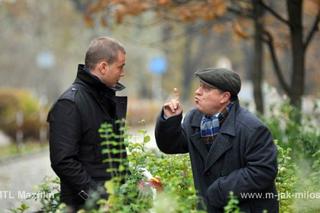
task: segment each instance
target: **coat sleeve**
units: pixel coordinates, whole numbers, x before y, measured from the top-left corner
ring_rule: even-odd
[[[155,129],[155,136],[157,145],[159,149],[163,152],[167,154],[171,154],[186,153],[188,152],[187,138],[186,137],[185,131],[182,124],[181,123],[182,118],[182,114],[165,119],[163,117],[163,110],[162,110],[157,120],[156,126]]]
[[[75,191],[79,192],[84,191],[88,193],[90,189],[95,189],[96,185],[95,181],[90,176],[79,161],[77,157],[79,150],[79,142],[81,138],[81,122],[79,112],[75,104],[69,100],[59,100],[54,106],[50,112],[48,117],[50,136],[49,138],[51,166],[60,179],[68,183]]]
[[[220,208],[227,204],[230,190],[234,193],[240,201],[245,199],[245,193],[264,192],[262,191],[274,184],[277,173],[277,151],[270,132],[266,127],[260,125],[248,140],[246,145],[245,158],[247,163],[245,167],[231,172],[229,175],[219,178],[210,185],[207,191],[207,197],[211,205]]]

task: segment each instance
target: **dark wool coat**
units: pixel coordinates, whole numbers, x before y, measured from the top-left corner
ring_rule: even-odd
[[[73,206],[78,206],[84,203],[83,195],[78,193],[82,191],[87,193],[91,190],[95,190],[98,185],[111,178],[111,174],[106,172],[109,165],[102,163],[104,157],[101,152],[101,144],[102,140],[98,131],[102,123],[106,122],[113,125],[113,130],[119,133],[119,128],[115,121],[126,117],[127,97],[119,97],[115,96],[115,90],[107,87],[96,77],[91,74],[83,65],[79,65],[78,69],[77,78],[71,87],[65,91],[53,106],[49,113],[48,118],[50,133],[49,144],[50,142],[50,152],[51,166],[60,179],[61,183],[61,201]],[[126,152],[121,155],[112,155],[112,157],[119,158],[126,158]],[[115,162],[113,167],[118,167]],[[124,87],[118,83],[118,87]]]
[[[191,161],[195,187],[199,196],[208,212],[212,213],[223,212],[223,208],[227,203],[230,190],[239,198],[241,210],[245,212],[259,213],[266,209],[270,213],[279,211],[275,181],[277,173],[277,151],[271,135],[268,129],[252,114],[240,106],[237,100],[223,124],[214,142],[209,151],[207,151],[206,145],[200,141],[200,124],[203,114],[199,111],[195,109],[189,112],[181,125],[182,115],[171,117],[166,120],[163,117],[163,112],[158,118],[155,131],[156,141],[160,150],[168,154],[185,153],[189,153]],[[247,196],[257,196],[249,198]]]

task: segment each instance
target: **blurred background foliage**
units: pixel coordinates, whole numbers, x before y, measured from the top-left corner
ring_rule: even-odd
[[[127,47],[128,59],[126,67],[127,75],[123,82],[128,86],[125,94],[137,99],[158,99],[152,85],[161,80],[162,93],[161,99],[167,98],[173,87],[178,87],[185,103],[191,103],[194,89],[197,85],[193,75],[196,69],[211,66],[230,66],[242,76],[244,83],[243,91],[243,96],[250,102],[254,101],[256,110],[262,114],[268,102],[265,97],[264,83],[276,87],[280,95],[284,94],[289,97],[290,103],[299,108],[303,108],[304,98],[309,97],[314,98],[319,97],[319,72],[317,68],[317,60],[320,56],[318,27],[319,23],[319,0],[272,1],[253,0],[229,1],[214,0],[202,1],[187,0],[183,1],[175,0],[97,0],[93,1],[83,0],[56,1],[16,0],[0,0],[1,53],[0,59],[1,69],[0,86],[27,89],[50,105],[75,78],[77,64],[82,63],[87,45],[92,38],[102,35],[112,36],[120,40]],[[166,72],[160,77],[150,72],[148,64],[152,58],[159,55],[164,56],[169,63]],[[289,26],[297,26],[294,33]],[[294,20],[292,13],[296,14],[298,20]]]
[[[24,0],[0,0],[0,7],[0,63],[1,67],[0,78],[1,98],[0,103],[1,129],[13,138],[16,128],[17,112],[23,112],[24,122],[23,127],[26,137],[35,137],[35,130],[39,125],[40,108],[46,113],[48,108],[56,99],[74,80],[78,63],[83,63],[84,54],[90,40],[96,36],[105,35],[117,38],[127,47],[127,55],[126,76],[122,82],[128,87],[123,94],[129,96],[128,120],[130,125],[137,125],[142,118],[147,123],[152,123],[163,101],[170,96],[173,87],[179,87],[183,102],[188,106],[192,105],[193,92],[197,85],[193,75],[194,71],[200,68],[211,66],[229,66],[241,75],[244,83],[239,97],[261,113],[265,113],[264,107],[278,101],[281,96],[287,96],[290,104],[302,109],[306,113],[317,113],[311,104],[319,97],[319,77],[318,60],[320,52],[319,34],[318,29],[320,16],[319,1],[315,0],[274,1],[250,0],[232,1],[211,0],[205,1],[183,0],[100,0],[90,1],[86,0],[50,1]],[[151,59],[156,56],[164,56],[168,65],[166,71],[161,76],[150,72],[149,65]],[[297,45],[303,44],[303,48],[297,49]],[[161,89],[160,97],[156,91]]]
[[[264,103],[263,84],[266,65],[272,66],[280,90],[289,97],[290,103],[298,109],[302,109],[303,102],[302,97],[305,93],[305,83],[307,67],[306,55],[317,32],[320,19],[320,4],[318,0],[288,0],[284,1],[242,0],[238,1],[232,0],[209,0],[205,1],[183,0],[147,0],[143,1],[131,0],[100,0],[94,1],[74,0],[79,9],[84,13],[86,24],[91,27],[95,26],[97,22],[107,28],[111,25],[118,24],[124,24],[128,19],[151,11],[155,17],[156,23],[164,23],[162,41],[171,40],[172,23],[179,23],[184,29],[185,44],[183,50],[184,56],[181,66],[183,74],[182,86],[184,90],[183,97],[185,101],[188,96],[192,79],[191,75],[206,55],[205,49],[210,39],[218,40],[210,36],[210,32],[222,35],[224,30],[228,28],[228,33],[236,36],[235,40],[240,44],[244,40],[249,40],[252,54],[247,56],[248,60],[245,69],[249,75],[247,77],[252,82],[254,99],[257,111],[263,114],[264,110]],[[200,39],[198,46],[194,46],[194,40]],[[194,32],[206,32],[206,37]],[[300,121],[300,115],[296,114],[295,120]],[[269,54],[269,60],[265,60],[265,53]],[[214,50],[211,46],[209,51]]]
[[[29,92],[25,90],[13,89],[0,89],[0,118],[1,116],[0,125],[0,129],[14,140],[16,137],[16,133],[19,128],[24,132],[24,137],[27,141],[31,139],[36,140],[39,138],[39,130],[41,126],[47,124],[41,124],[39,113],[41,112],[40,108],[40,104],[37,98],[35,97]],[[20,121],[17,122],[17,119],[23,120],[19,126]],[[23,118],[16,118],[18,116],[23,116]]]
[[[37,128],[44,119],[43,115],[58,97],[75,79],[77,64],[83,63],[85,51],[91,39],[103,35],[115,37],[125,45],[127,50],[126,76],[122,81],[128,88],[119,95],[129,95],[128,121],[130,125],[138,125],[140,120],[152,124],[163,102],[170,96],[173,87],[178,87],[186,110],[192,105],[194,89],[199,85],[193,74],[198,69],[211,66],[223,66],[232,68],[242,76],[243,82],[240,100],[258,113],[265,114],[265,108],[286,97],[290,104],[305,113],[318,114],[313,108],[313,102],[319,98],[319,77],[318,60],[320,52],[319,33],[320,9],[318,0],[296,0],[292,1],[256,0],[227,1],[217,0],[200,1],[190,0],[93,0],[44,1],[30,0],[0,0],[0,46],[1,50],[0,61],[1,68],[0,77],[0,88],[14,88],[1,92],[5,98],[1,101],[2,129],[13,139],[17,114],[13,116],[13,111],[26,113],[24,123],[25,137],[34,137],[31,128]],[[38,112],[33,114],[15,104],[30,96],[26,93],[32,94],[39,106]],[[167,66],[163,74],[155,74],[149,69],[152,58],[160,56],[166,60]],[[14,94],[15,89],[26,91],[25,98]],[[301,116],[297,113],[294,122],[300,122]]]
[[[0,0],[0,46],[1,50],[0,61],[0,84],[2,100],[0,102],[1,125],[0,129],[14,141],[17,140],[17,113],[23,112],[23,130],[25,139],[40,138],[39,128],[44,126],[45,115],[49,108],[58,97],[75,79],[77,64],[83,63],[86,49],[91,39],[98,36],[105,35],[117,38],[126,46],[127,52],[126,77],[122,80],[127,89],[119,95],[129,95],[128,124],[134,126],[139,125],[143,119],[145,124],[152,124],[163,102],[169,97],[174,86],[179,89],[186,110],[192,106],[194,89],[199,85],[193,74],[197,69],[213,66],[224,66],[234,69],[243,78],[243,85],[240,94],[240,100],[259,114],[266,114],[266,108],[286,97],[290,104],[308,114],[317,114],[312,105],[319,97],[319,77],[318,60],[320,52],[319,33],[318,29],[320,18],[319,0],[296,0],[292,1],[256,0],[227,1],[215,0],[202,1],[186,0],[93,0],[44,1],[30,0]],[[149,69],[152,59],[159,56],[165,59],[167,66],[162,74],[155,74]],[[34,102],[29,110],[22,104],[32,96]],[[300,117],[298,112],[294,122],[300,122]]]

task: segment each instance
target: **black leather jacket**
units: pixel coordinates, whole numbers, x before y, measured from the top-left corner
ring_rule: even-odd
[[[64,92],[53,106],[48,115],[48,119],[50,131],[50,139],[49,137],[51,166],[60,179],[61,183],[61,201],[69,205],[77,206],[85,203],[81,192],[88,192],[95,189],[99,184],[111,178],[111,174],[106,171],[110,164],[105,164],[101,161],[106,157],[101,154],[101,144],[102,140],[98,131],[102,123],[107,122],[113,125],[113,130],[119,134],[119,127],[115,121],[126,117],[127,97],[118,97],[114,95],[116,91],[125,88],[120,84],[117,85],[117,89],[106,87],[98,78],[91,74],[83,65],[79,65],[76,79],[72,86]],[[119,153],[110,157],[122,158],[126,158],[126,153],[122,153],[121,157]],[[113,167],[118,167],[117,163],[113,163]]]

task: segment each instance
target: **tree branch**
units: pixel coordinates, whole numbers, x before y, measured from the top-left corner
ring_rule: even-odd
[[[227,10],[232,13],[237,15],[240,16],[247,18],[251,18],[252,20],[253,16],[248,12],[245,12],[235,8],[229,6],[228,8],[227,6]]]
[[[273,64],[275,73],[280,83],[280,84],[287,95],[291,94],[290,93],[289,85],[286,82],[284,78],[283,73],[281,69],[279,64],[278,59],[274,46],[274,42],[271,33],[265,30],[264,33],[264,35],[268,38],[264,38],[263,41],[266,42],[270,52]]]
[[[305,49],[305,52],[308,47],[313,37],[318,30],[319,30],[318,25],[320,21],[320,10],[319,8],[318,13],[315,19],[311,29],[310,28],[310,32],[309,32],[305,42],[304,45],[304,51]]]
[[[263,2],[262,0],[260,3],[264,8],[266,10],[272,14],[272,15],[280,21],[284,23],[289,26],[290,25],[289,21],[284,18],[274,10]]]

